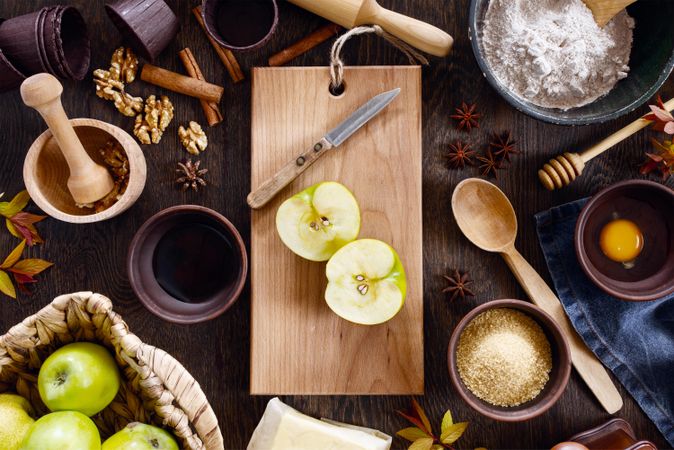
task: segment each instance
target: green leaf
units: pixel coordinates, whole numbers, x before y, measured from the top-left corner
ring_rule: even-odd
[[[416,440],[412,445],[408,446],[408,450],[429,450],[433,447],[434,439],[432,438],[424,438]]]
[[[10,268],[15,265],[20,258],[22,254],[25,247],[26,242],[24,239],[20,244],[15,247],[12,251],[6,258],[2,264],[0,264],[0,269],[6,269]]]
[[[14,287],[8,274],[4,271],[0,269],[0,292],[1,292],[10,297],[16,299],[16,292]]]
[[[413,442],[419,439],[427,438],[432,437],[418,427],[408,427],[397,432],[396,434],[404,439],[409,440],[407,441]]]
[[[446,448],[442,445],[438,444],[434,444],[431,448],[431,450],[443,450]]]
[[[36,275],[53,265],[53,263],[40,259],[25,259],[18,262],[10,269],[12,272],[16,272],[31,276]]]
[[[423,425],[421,428],[429,434],[432,434],[432,428],[429,420],[425,413],[417,401],[413,397],[412,401],[412,405],[414,410],[420,419]]]
[[[441,433],[444,433],[449,426],[453,425],[453,420],[450,409],[449,411],[448,409],[443,417],[441,427]]]
[[[448,445],[452,444],[459,439],[466,429],[468,425],[468,422],[460,422],[450,426],[442,433],[441,438],[441,442]]]
[[[10,202],[0,202],[0,214],[8,218],[12,217],[24,209],[27,205],[30,200],[30,196],[26,190],[23,190],[16,195]]]

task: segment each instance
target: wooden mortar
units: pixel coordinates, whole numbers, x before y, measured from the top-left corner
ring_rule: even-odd
[[[68,164],[51,132],[47,130],[36,139],[27,152],[23,169],[24,184],[33,201],[47,214],[61,221],[72,223],[91,223],[106,220],[118,215],[133,205],[143,191],[147,174],[145,158],[140,147],[130,135],[116,126],[94,119],[80,118],[69,120],[86,152],[94,162],[103,165],[104,161],[98,151],[111,139],[120,143],[129,160],[129,182],[126,190],[120,199],[107,209],[95,214],[92,209],[77,207],[66,183],[70,172]]]

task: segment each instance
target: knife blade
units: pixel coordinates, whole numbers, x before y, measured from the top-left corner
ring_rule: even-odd
[[[258,209],[264,206],[278,193],[302,173],[321,156],[329,150],[340,145],[389,105],[400,93],[400,87],[377,95],[361,106],[324,136],[309,149],[289,162],[272,177],[248,195],[247,202],[251,208]]]

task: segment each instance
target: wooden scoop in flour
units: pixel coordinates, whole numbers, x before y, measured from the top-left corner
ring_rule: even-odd
[[[292,3],[325,18],[346,28],[351,28],[361,25],[378,25],[391,34],[404,41],[408,44],[432,55],[443,57],[448,54],[453,44],[453,39],[450,35],[436,27],[426,23],[386,9],[382,7],[374,0],[288,0]]]
[[[582,0],[592,12],[596,22],[602,28],[614,17],[622,10],[638,0]]]
[[[77,204],[90,204],[106,196],[114,187],[113,179],[106,168],[94,162],[87,153],[70,123],[61,103],[62,85],[53,75],[42,73],[30,77],[21,84],[21,95],[25,104],[37,110],[46,122],[69,166],[70,174],[67,184],[69,191]]]

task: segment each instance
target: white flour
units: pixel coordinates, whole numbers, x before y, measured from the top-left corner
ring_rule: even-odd
[[[491,0],[483,25],[482,44],[487,61],[497,79],[516,95],[539,106],[565,110],[587,104],[608,93],[619,80],[627,76],[629,60],[633,37],[634,21],[624,10],[602,29],[595,22],[591,12],[581,0]]]

